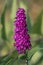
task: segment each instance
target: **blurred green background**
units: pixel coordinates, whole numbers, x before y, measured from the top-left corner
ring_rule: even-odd
[[[13,45],[14,42],[13,37],[14,32],[12,31],[14,31],[14,27],[13,24],[16,12],[19,7],[21,7],[25,9],[26,11],[27,20],[27,24],[29,32],[31,39],[32,49],[28,51],[28,57],[29,61],[28,59],[28,65],[43,65],[43,0],[0,0],[0,65],[26,65],[26,60],[22,58],[21,60],[22,55],[18,55],[18,54]]]

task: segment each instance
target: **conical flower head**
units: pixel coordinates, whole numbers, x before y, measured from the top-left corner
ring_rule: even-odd
[[[17,12],[16,11],[16,15],[14,23],[15,27],[14,32],[15,32],[14,37],[15,42],[14,45],[15,46],[17,51],[19,52],[17,53],[25,53],[27,49],[30,49],[31,47],[30,39],[30,35],[28,34],[28,30],[26,22],[26,18],[25,11],[23,8],[19,8]]]

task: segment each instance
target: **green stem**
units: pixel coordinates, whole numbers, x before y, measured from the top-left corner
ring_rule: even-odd
[[[26,59],[26,64],[28,65],[28,59]]]
[[[26,52],[26,65],[30,65],[30,59],[28,57],[28,49]]]
[[[27,57],[28,53],[28,50],[26,53],[26,64],[28,65],[28,55]]]

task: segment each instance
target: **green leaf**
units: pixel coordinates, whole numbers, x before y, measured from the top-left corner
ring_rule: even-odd
[[[34,25],[33,25],[32,29],[32,33],[42,34],[41,31],[42,19],[42,14],[43,12],[41,12],[37,18]]]
[[[16,51],[12,52],[12,53],[1,58],[0,59],[0,65],[9,65],[11,62],[11,64],[17,60],[18,58],[18,56],[17,51]]]
[[[10,41],[12,37],[13,33],[13,21],[11,20],[7,22],[5,22],[6,27],[5,25],[6,29],[6,32],[7,40]]]
[[[3,40],[4,40],[8,39],[6,37],[5,25],[5,16],[7,5],[6,3],[3,11],[3,12],[1,16],[1,20],[2,28],[2,36]]]
[[[41,33],[43,36],[43,11],[42,13],[42,20],[41,29]]]
[[[13,0],[11,11],[11,20],[13,20],[13,22],[16,14],[17,8],[20,6],[16,3],[18,3],[18,0]]]
[[[32,65],[37,64],[35,65],[39,64],[37,63],[40,62],[41,58],[42,60],[43,54],[42,52],[40,51],[43,51],[43,50],[41,50],[39,51],[37,51],[32,57],[30,62]]]
[[[43,48],[36,47],[32,48],[32,49],[28,51],[28,60],[30,60],[34,54],[36,52],[40,50],[43,50]]]
[[[26,55],[25,54],[21,54],[17,57],[23,60],[24,59],[26,59]]]
[[[18,59],[18,55],[17,51],[15,51],[10,54],[0,58],[0,65],[24,65],[25,63],[25,59],[23,60],[19,58]]]
[[[32,27],[31,22],[30,16],[27,9],[27,22],[28,32],[31,33],[31,32]]]
[[[1,15],[0,18],[0,46],[3,42],[2,37],[2,31],[1,33],[2,29],[1,19]],[[0,47],[0,49],[1,49],[1,48]]]

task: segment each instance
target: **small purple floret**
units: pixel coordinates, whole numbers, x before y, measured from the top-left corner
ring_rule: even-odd
[[[28,27],[27,29],[26,19],[25,10],[23,8],[19,8],[17,12],[16,11],[16,15],[14,23],[15,27],[14,31],[15,33],[13,37],[15,41],[14,46],[15,46],[17,51],[19,52],[17,53],[25,53],[28,48],[28,50],[31,49],[30,36],[28,33]]]

